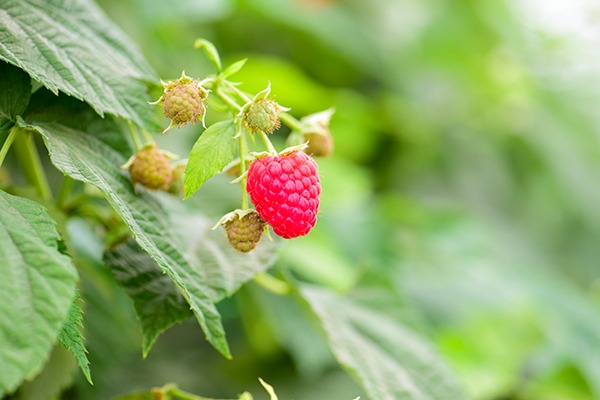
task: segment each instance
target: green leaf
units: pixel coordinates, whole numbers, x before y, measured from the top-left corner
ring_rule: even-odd
[[[398,321],[378,308],[366,306],[355,300],[341,297],[328,290],[314,286],[303,286],[300,292],[321,324],[331,349],[341,365],[351,372],[366,391],[370,398],[381,400],[449,400],[466,398],[450,372],[437,355],[421,337],[407,329]]]
[[[205,130],[196,142],[190,152],[184,178],[185,197],[187,198],[197,191],[206,181],[220,171],[235,157],[236,147],[236,142],[234,139],[236,132],[236,125],[232,120],[216,122]]]
[[[99,114],[110,113],[134,121],[138,124],[151,128],[155,127],[153,111],[147,104],[148,98],[144,81],[157,81],[156,75],[144,59],[140,51],[104,14],[94,3],[88,0],[52,0],[43,2],[35,0],[4,0],[0,17],[0,59],[19,67],[56,94],[60,91],[90,104]]]
[[[218,74],[222,69],[222,65],[219,54],[216,48],[212,43],[207,40],[203,39],[196,39],[194,44],[194,48],[201,48],[204,52],[208,59],[212,62],[216,69]]]
[[[156,262],[134,242],[130,240],[105,254],[105,261],[112,271],[116,279],[133,301],[135,310],[141,324],[143,336],[143,355],[146,357],[157,337],[164,331],[176,323],[184,320],[192,316],[187,302],[170,277],[162,273]]]
[[[186,238],[191,259],[204,273],[212,301],[217,302],[237,291],[241,285],[251,279],[254,275],[267,269],[275,262],[280,241],[262,240],[254,251],[246,254],[235,251],[230,245],[223,233],[209,230],[211,223],[197,212],[184,207],[180,201],[169,201],[163,208],[169,209],[172,225],[177,226],[179,235]],[[123,286],[133,301],[136,312],[141,322],[143,334],[143,348],[144,356],[148,353],[158,335],[173,325],[191,316],[187,303],[171,280],[161,272],[155,262],[131,240],[107,253],[105,259],[119,283]]]
[[[222,79],[225,79],[236,73],[241,70],[241,69],[245,64],[247,62],[247,58],[235,62],[226,68],[220,75]]]
[[[8,118],[14,120],[17,115],[21,115],[25,110],[29,102],[32,88],[31,79],[24,71],[0,60],[0,75],[2,78],[0,81],[0,115]]]
[[[31,378],[40,371],[48,357],[58,334],[65,321],[76,287],[77,273],[70,259],[59,251],[60,240],[54,221],[42,206],[32,201],[10,195],[0,190],[0,277],[0,358],[0,396],[15,389],[23,379]]]
[[[58,339],[63,346],[73,354],[79,366],[87,380],[91,384],[93,384],[87,356],[87,350],[84,344],[84,338],[80,330],[83,325],[83,312],[76,302],[80,300],[80,298],[78,294],[73,302],[69,311],[68,318],[58,336]]]
[[[182,239],[174,233],[174,228],[165,217],[166,212],[148,191],[137,195],[127,175],[120,167],[126,162],[125,157],[95,137],[56,122],[38,122],[25,127],[40,131],[49,150],[52,163],[63,173],[75,179],[94,185],[106,195],[109,202],[128,226],[139,244],[158,264],[162,270],[175,282],[190,305],[209,342],[226,357],[230,356],[220,315],[208,294],[205,278],[189,259]]]

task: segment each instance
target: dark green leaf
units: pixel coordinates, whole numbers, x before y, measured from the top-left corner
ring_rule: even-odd
[[[202,272],[210,289],[209,293],[212,301],[217,302],[237,291],[239,287],[258,273],[268,268],[275,262],[279,241],[263,240],[254,251],[244,254],[232,249],[222,231],[215,232],[209,230],[210,223],[206,218],[183,206],[180,201],[169,201],[164,208],[169,209],[172,225],[177,227],[178,234],[188,242],[189,256]],[[171,280],[161,272],[156,263],[131,240],[106,254],[106,260],[117,280],[126,290],[134,302],[136,312],[141,322],[144,337],[143,350],[146,355],[159,334],[170,327],[175,323],[191,316],[187,303]]]
[[[25,110],[29,102],[32,88],[31,83],[31,79],[27,73],[16,67],[7,63],[0,61],[0,115],[8,118],[14,120],[17,115],[21,115]]]
[[[338,361],[355,376],[372,399],[383,400],[442,400],[467,399],[449,370],[430,346],[421,337],[407,329],[398,321],[374,307],[367,307],[354,300],[341,297],[328,290],[314,286],[303,286],[300,292],[318,319],[326,335],[330,347]]]
[[[229,120],[215,123],[205,130],[194,145],[190,153],[184,177],[185,197],[189,197],[195,192],[210,178],[220,171],[235,157],[236,145],[234,138],[236,131],[236,126],[233,121]]]
[[[155,127],[152,109],[148,105],[145,81],[157,81],[156,76],[139,51],[104,14],[94,3],[88,0],[55,0],[47,1],[25,0],[3,0],[0,15],[0,58],[19,67],[56,94],[60,91],[87,102],[100,114],[109,113],[132,120],[141,125]]]
[[[125,243],[116,247],[105,255],[106,264],[111,268],[116,279],[127,292],[133,301],[137,316],[140,320],[143,334],[143,353],[145,358],[159,334],[174,324],[192,316],[189,306],[182,294],[168,275],[163,274],[153,259],[137,245],[136,241],[130,240]]]
[[[8,391],[14,390],[20,382],[37,374],[47,359],[58,334],[65,321],[75,290],[77,273],[70,259],[59,252],[60,239],[54,221],[42,206],[32,201],[10,195],[0,190],[0,277],[0,358],[0,396]]]
[[[103,192],[112,206],[123,219],[142,248],[149,253],[167,275],[175,282],[190,305],[209,342],[226,357],[230,356],[220,315],[208,294],[205,278],[199,270],[189,260],[182,239],[175,234],[174,228],[165,216],[166,212],[148,192],[136,194],[127,175],[120,167],[126,160],[122,155],[104,143],[80,130],[73,129],[55,122],[42,123],[26,126],[39,131],[42,135],[49,150],[52,163],[61,171],[74,179],[92,184]]]
[[[93,384],[87,356],[87,350],[84,344],[84,338],[80,330],[83,325],[83,312],[76,302],[80,300],[78,295],[73,302],[69,311],[68,318],[61,331],[59,334],[58,339],[65,348],[73,354],[79,366],[89,383]]]

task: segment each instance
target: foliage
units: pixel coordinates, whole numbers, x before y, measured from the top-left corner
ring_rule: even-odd
[[[99,0],[0,0],[0,236],[1,269],[0,298],[0,397],[22,399],[69,398],[250,398],[266,389],[271,398],[384,399],[600,399],[600,364],[595,353],[600,344],[597,258],[600,237],[597,120],[594,108],[598,85],[596,48],[600,38],[556,21],[553,13],[585,25],[595,6],[557,1],[540,9],[535,0],[487,2],[279,0],[158,2]],[[334,144],[334,155],[318,160],[323,190],[318,224],[308,236],[288,241],[265,237],[250,254],[232,250],[222,229],[210,230],[225,213],[248,207],[243,176],[252,154],[301,143],[306,122],[325,113]],[[187,161],[183,191],[157,192],[134,186],[124,165],[142,145],[152,142]],[[158,105],[147,104],[165,94],[159,82],[181,76],[182,68],[207,90],[201,122],[159,134],[167,124]],[[252,101],[267,98],[281,104],[282,128],[267,136],[247,129],[242,118]]]

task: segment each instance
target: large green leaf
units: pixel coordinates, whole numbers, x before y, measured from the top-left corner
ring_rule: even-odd
[[[175,228],[165,216],[166,212],[154,198],[147,192],[136,194],[126,174],[120,167],[126,160],[122,155],[98,139],[79,130],[54,122],[39,122],[25,127],[41,132],[50,153],[51,161],[59,170],[73,178],[94,185],[104,193],[113,207],[123,219],[142,248],[147,251],[165,273],[175,282],[190,305],[209,342],[226,357],[230,356],[220,315],[211,299],[204,275],[190,260],[185,250],[185,243],[175,232]]]
[[[184,182],[185,198],[189,197],[201,187],[206,181],[224,168],[235,156],[236,142],[234,138],[236,131],[236,124],[232,120],[216,122],[205,130],[196,142],[190,152],[188,161],[184,177]]]
[[[318,319],[325,333],[331,349],[338,361],[356,377],[372,400],[443,400],[466,399],[465,395],[446,366],[424,339],[402,325],[400,321],[374,307],[368,307],[355,300],[342,297],[328,290],[314,286],[303,286],[300,292]]]
[[[237,291],[241,285],[258,273],[268,268],[274,263],[279,242],[263,240],[254,251],[246,254],[238,252],[231,247],[223,233],[209,230],[210,222],[197,212],[182,206],[181,202],[170,201],[164,208],[169,209],[172,222],[178,229],[178,233],[188,241],[189,256],[194,260],[193,264],[201,270],[210,289],[209,293],[212,301],[217,302]],[[141,322],[143,334],[143,351],[145,356],[160,333],[191,315],[187,303],[171,280],[160,271],[156,264],[134,241],[130,240],[107,253],[105,258],[117,280],[132,299],[138,316]]]
[[[147,103],[146,87],[143,81],[157,80],[155,74],[143,58],[139,49],[122,34],[118,27],[109,21],[104,14],[92,1],[84,0],[3,0],[0,9],[0,58],[19,67],[56,94],[61,91],[89,103],[99,114],[110,113],[132,120],[141,125],[152,126],[153,114]]]
[[[145,357],[159,335],[174,324],[188,318],[192,315],[187,302],[170,277],[162,273],[152,258],[138,246],[135,241],[130,240],[106,253],[105,260],[117,280],[133,301],[136,313],[141,323],[143,338],[143,353]]]
[[[59,251],[60,240],[54,221],[42,206],[32,201],[10,195],[0,190],[0,277],[0,358],[0,396],[8,391],[13,391],[22,380],[33,377],[44,364],[64,323],[75,292],[77,273],[70,259]]]

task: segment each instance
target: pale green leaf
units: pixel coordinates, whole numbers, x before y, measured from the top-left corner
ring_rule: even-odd
[[[240,60],[239,60],[235,62],[226,68],[220,75],[222,79],[225,79],[236,73],[241,70],[241,69],[245,64],[247,62],[247,58],[244,59]]]
[[[197,191],[206,181],[219,172],[235,157],[236,145],[234,138],[236,132],[236,128],[235,124],[232,120],[216,122],[205,130],[196,142],[190,152],[184,178],[185,197],[187,198]]]
[[[329,290],[313,286],[303,286],[300,291],[321,324],[331,349],[341,365],[357,378],[371,399],[384,400],[451,400],[466,399],[465,395],[448,369],[427,342],[417,334],[409,330],[399,321],[375,307],[368,307],[354,300],[337,295]]]
[[[204,52],[207,57],[213,64],[218,72],[221,72],[222,68],[222,65],[219,54],[216,48],[210,41],[203,39],[196,39],[194,46],[196,48],[201,48]]]
[[[47,359],[66,318],[75,291],[77,273],[70,259],[59,251],[60,240],[54,221],[42,206],[34,202],[0,191],[0,277],[0,356],[0,396],[15,389],[25,379],[30,378],[39,372]]]
[[[208,290],[203,273],[196,268],[185,253],[185,245],[165,216],[166,212],[148,192],[136,194],[127,174],[119,167],[126,162],[125,157],[95,137],[56,122],[38,122],[26,127],[39,131],[42,135],[50,153],[51,161],[60,171],[74,179],[89,183],[95,186],[106,195],[110,203],[128,226],[139,244],[158,264],[162,270],[175,282],[190,305],[209,342],[226,357],[230,356],[220,315],[208,294]]]
[[[153,110],[147,104],[148,98],[144,81],[157,81],[156,75],[144,59],[140,51],[104,14],[91,0],[3,0],[0,9],[0,59],[19,67],[56,94],[61,91],[88,103],[100,114],[109,113],[132,120],[141,125],[154,127]]]
[[[81,370],[89,383],[92,384],[92,380],[89,365],[89,361],[87,357],[87,350],[84,344],[84,338],[80,330],[83,325],[83,312],[76,302],[80,299],[78,295],[73,302],[69,311],[68,318],[58,336],[58,339],[63,346],[73,354]]]
[[[0,115],[8,118],[14,120],[17,115],[21,115],[25,110],[29,102],[32,88],[31,79],[24,71],[10,64],[0,61]]]

